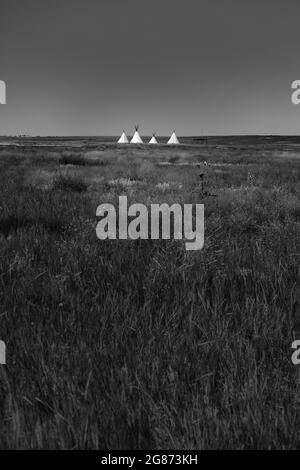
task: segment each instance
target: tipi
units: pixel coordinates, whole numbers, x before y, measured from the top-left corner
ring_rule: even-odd
[[[175,131],[174,130],[170,138],[167,143],[167,144],[171,144],[175,145],[180,144],[180,143],[176,135]]]
[[[149,142],[149,144],[158,144],[157,140],[155,136],[155,132],[154,134],[153,132],[152,137]]]
[[[129,141],[124,131],[123,132],[121,136],[118,141],[118,143],[120,143],[124,144],[129,143]]]
[[[135,132],[131,140],[131,143],[140,144],[138,143],[143,143],[143,142],[139,134],[138,130],[138,126],[135,126]]]

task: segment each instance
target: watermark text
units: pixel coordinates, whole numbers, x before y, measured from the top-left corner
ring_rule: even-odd
[[[113,204],[105,203],[98,206],[96,213],[97,216],[102,218],[98,223],[96,229],[97,236],[100,240],[104,240],[108,239],[113,240],[117,239],[124,240],[150,239],[155,240],[161,239],[168,240],[172,238],[175,240],[184,240],[186,250],[199,250],[203,248],[204,242],[204,204],[184,204],[182,209],[182,205],[173,203],[170,207],[167,203],[159,204],[151,204],[150,213],[144,204],[133,204],[128,207],[127,196],[119,196],[119,206],[117,212]]]
[[[0,341],[0,365],[5,365],[6,363],[6,346],[4,342],[2,341]]]
[[[6,85],[4,81],[2,80],[0,80],[0,104],[6,104]]]
[[[294,91],[291,96],[291,100],[294,105],[296,105],[300,104],[300,80],[295,80],[294,82],[293,80],[291,87]]]
[[[299,365],[300,363],[300,340],[294,340],[292,344],[292,349],[294,349],[295,350],[292,355],[291,359],[293,364],[295,365]]]

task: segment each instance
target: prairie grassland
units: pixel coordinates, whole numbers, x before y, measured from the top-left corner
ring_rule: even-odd
[[[299,293],[300,197],[300,159],[295,148],[244,144],[235,146],[233,142],[230,147],[209,145],[188,148],[96,146],[92,148],[7,148],[0,151],[0,339],[6,341],[8,365],[0,367],[0,448],[53,449],[281,449],[300,448],[300,369],[291,362],[291,342],[300,338]],[[183,243],[176,241],[99,241],[96,237],[96,207],[103,202],[116,202],[121,194],[127,194],[130,203],[205,203],[205,248],[198,252],[186,252]]]

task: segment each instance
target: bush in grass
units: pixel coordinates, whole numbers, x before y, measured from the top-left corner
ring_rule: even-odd
[[[88,163],[81,154],[68,154],[66,155],[62,155],[59,160],[59,162],[61,165],[65,165],[69,164],[83,166],[87,165]]]
[[[77,192],[81,192],[86,191],[88,186],[84,180],[78,176],[70,175],[66,175],[60,174],[55,178],[53,182],[52,189],[57,190],[66,191]]]

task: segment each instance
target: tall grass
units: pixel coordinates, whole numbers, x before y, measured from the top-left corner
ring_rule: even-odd
[[[214,169],[209,169],[205,179],[214,181],[215,199],[202,193],[193,169],[182,169],[183,190],[162,194],[165,199],[177,197],[180,202],[205,202],[205,246],[201,252],[186,252],[180,241],[98,241],[95,234],[97,202],[88,191],[64,191],[70,186],[58,185],[48,191],[25,187],[13,162],[11,167],[5,167],[0,190],[0,337],[7,345],[7,366],[0,367],[0,448],[111,449],[217,449],[300,448],[299,371],[291,362],[291,343],[300,333],[299,308],[299,183],[295,179],[300,170],[296,163],[264,165],[256,162],[251,170],[258,179],[249,181],[248,172],[238,167],[214,179]],[[136,202],[151,202],[151,197],[162,198],[153,184],[166,181],[167,173],[150,162],[144,180],[147,184],[134,186],[130,197]],[[119,177],[119,169],[113,164],[109,180]],[[98,203],[106,202],[99,186]],[[140,162],[136,160],[136,173],[140,175]]]

